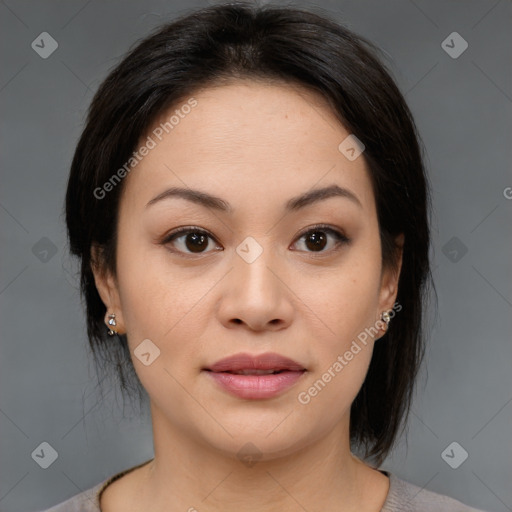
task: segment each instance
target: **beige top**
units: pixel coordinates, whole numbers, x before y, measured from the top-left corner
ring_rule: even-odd
[[[485,512],[479,509],[472,508],[452,498],[429,491],[403,480],[388,472],[379,470],[390,478],[389,491],[381,512]],[[127,473],[149,463],[153,458],[143,463],[116,474],[99,483],[93,487],[55,506],[40,512],[101,512],[100,499],[101,494],[106,487]]]

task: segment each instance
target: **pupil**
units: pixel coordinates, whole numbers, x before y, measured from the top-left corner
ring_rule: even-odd
[[[306,245],[308,246],[308,249],[316,250],[320,250],[324,248],[326,244],[326,237],[324,233],[320,232],[313,232],[315,233],[311,233],[307,239]],[[309,241],[313,241],[310,245]]]
[[[207,236],[203,234],[194,233],[187,235],[186,240],[186,245],[188,249],[192,252],[199,252],[207,247]],[[203,243],[206,241],[206,244]]]

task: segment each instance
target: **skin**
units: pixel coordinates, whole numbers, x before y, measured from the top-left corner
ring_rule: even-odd
[[[137,374],[149,395],[154,437],[155,460],[112,483],[102,495],[102,509],[107,512],[146,510],[159,511],[269,511],[379,511],[387,496],[390,479],[351,454],[349,442],[350,407],[365,378],[375,342],[386,332],[382,329],[306,406],[298,402],[297,396],[318,380],[366,327],[375,326],[383,311],[391,309],[395,303],[399,272],[383,268],[375,201],[364,156],[350,162],[337,148],[349,134],[318,95],[287,84],[266,84],[243,80],[196,92],[197,106],[126,176],[120,206],[116,276],[99,265],[95,268],[96,284],[108,312],[116,312],[118,333],[127,333],[132,354],[142,340],[149,339],[160,349],[160,356],[147,366],[132,355]],[[257,354],[276,352],[300,362],[307,370],[298,383],[276,398],[247,401],[227,394],[200,369],[239,351]],[[230,214],[174,197],[146,206],[150,200],[172,186],[196,189],[220,197],[232,206]],[[359,198],[360,206],[344,197],[331,197],[285,214],[284,207],[289,198],[332,184],[349,189]],[[168,233],[181,226],[196,226],[213,236],[201,252],[191,252],[185,235],[165,245],[162,241]],[[346,235],[351,242],[338,245],[334,235],[324,231],[328,243],[318,253],[303,231],[321,222]],[[247,236],[253,237],[264,251],[253,263],[247,263],[235,250]],[[250,441],[262,456],[252,468],[241,462],[236,453]],[[169,117],[179,104],[156,121],[155,125]]]

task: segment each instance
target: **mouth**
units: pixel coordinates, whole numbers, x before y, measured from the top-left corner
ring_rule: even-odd
[[[203,368],[203,370],[220,373],[221,372],[245,375],[265,375],[289,371],[304,371],[307,369],[299,363],[287,357],[272,353],[268,353],[254,356],[245,353],[241,353],[220,360],[208,367]]]
[[[265,354],[257,356],[252,356],[248,354],[238,354],[218,361],[210,367],[202,368],[206,371],[222,390],[243,399],[263,399],[275,397],[291,387],[298,381],[307,370],[299,363],[278,354]]]
[[[294,371],[296,370],[278,369],[261,370],[253,369],[242,369],[244,370],[232,371],[224,371],[220,372],[218,371],[215,373],[229,373],[235,375],[243,375],[247,376],[252,375],[270,375],[277,374],[290,371]],[[210,369],[206,371],[211,371]],[[306,370],[301,370],[304,371]]]

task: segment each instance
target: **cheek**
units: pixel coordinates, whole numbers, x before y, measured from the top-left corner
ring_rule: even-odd
[[[354,251],[339,267],[321,275],[316,281],[312,280],[308,283],[304,280],[297,282],[302,282],[304,286],[302,296],[307,297],[304,301],[321,321],[332,342],[327,345],[337,349],[341,349],[367,327],[374,325],[376,310],[378,306],[380,286],[380,260],[375,256],[375,249],[367,248],[360,250]]]
[[[201,346],[209,316],[205,307],[208,291],[214,286],[219,277],[207,274],[193,278],[198,269],[179,269],[171,265],[165,250],[133,243],[120,237],[117,264],[120,300],[124,323],[128,336],[128,341],[132,355],[143,340],[149,339],[160,351],[160,355],[150,367],[142,366],[138,360],[133,361],[142,381],[149,368],[154,369],[163,366],[181,374],[194,363],[199,364],[196,354],[201,353]],[[148,379],[155,372],[151,372],[147,375]]]
[[[148,338],[158,343],[164,332],[169,330],[183,314],[187,306],[187,293],[178,275],[173,279],[169,278],[168,271],[163,264],[159,252],[141,243],[137,243],[137,234],[126,238],[120,229],[117,265],[117,271],[120,301],[123,314],[123,318],[131,347]]]
[[[323,325],[324,336],[319,335],[312,344],[316,362],[310,377],[301,387],[296,398],[299,405],[307,416],[313,418],[319,415],[326,418],[326,429],[336,424],[349,410],[365,379],[371,359],[377,331],[372,329],[375,325],[375,314],[378,301],[379,267],[375,268],[374,264],[367,258],[364,265],[361,260],[348,271],[333,275],[323,286],[323,292],[308,296],[321,321],[316,325]],[[326,410],[330,411],[329,416],[324,415]]]
[[[301,388],[303,400],[298,396],[298,403],[307,407],[307,414],[319,412],[325,407],[332,411],[332,421],[338,420],[350,407],[365,379],[372,356],[374,341],[379,332],[375,328],[375,316],[378,305],[380,277],[380,257],[379,247],[372,244],[352,253],[338,270],[322,279],[314,293],[309,294],[307,300],[320,322],[316,322],[325,335],[319,335],[314,344],[314,353],[317,363],[309,380]]]
[[[341,359],[333,358],[326,365],[298,390],[296,401],[300,413],[314,421],[318,418],[322,418],[322,429],[329,431],[345,417],[349,414],[351,406],[365,379],[371,358],[372,351],[370,346],[363,348],[348,361],[343,356],[340,352]]]

